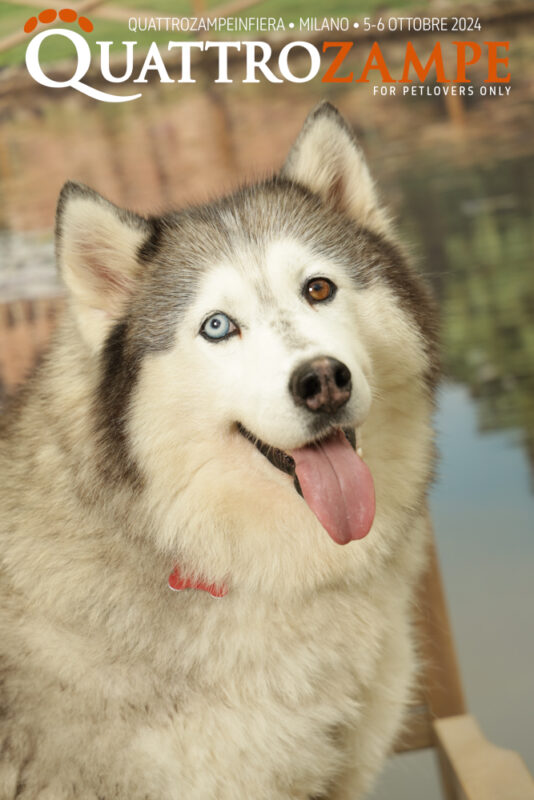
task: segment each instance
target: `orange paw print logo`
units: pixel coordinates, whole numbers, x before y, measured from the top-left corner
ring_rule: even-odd
[[[38,17],[34,16],[29,18],[26,22],[23,29],[25,33],[31,33],[36,27],[39,22],[46,24],[54,23],[58,18],[60,22],[71,23],[77,20],[80,27],[85,33],[91,33],[94,27],[91,21],[85,16],[78,16],[77,12],[73,9],[65,8],[58,12],[54,9],[46,9],[39,13]]]

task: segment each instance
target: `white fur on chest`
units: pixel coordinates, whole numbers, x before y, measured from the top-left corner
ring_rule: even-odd
[[[346,765],[349,735],[365,718],[368,697],[379,672],[378,665],[393,645],[404,649],[404,643],[392,643],[392,637],[406,638],[403,607],[380,598],[380,607],[354,589],[326,590],[293,608],[238,595],[217,602],[205,597],[184,596],[182,625],[191,610],[189,645],[182,640],[183,629],[179,633],[181,652],[175,667],[181,690],[159,686],[163,698],[168,690],[168,709],[160,708],[155,717],[141,721],[132,745],[135,761],[165,777],[165,796],[195,800],[202,798],[308,798],[322,793]],[[396,661],[406,685],[410,666]],[[182,598],[176,597],[178,610]]]

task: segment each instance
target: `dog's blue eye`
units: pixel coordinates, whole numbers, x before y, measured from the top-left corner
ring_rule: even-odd
[[[235,324],[227,315],[222,312],[216,312],[206,319],[202,325],[200,332],[206,339],[213,341],[220,341],[238,332],[238,328]]]

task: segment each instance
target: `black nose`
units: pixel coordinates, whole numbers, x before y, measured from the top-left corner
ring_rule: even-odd
[[[289,388],[294,400],[297,405],[304,405],[313,412],[321,412],[334,413],[347,402],[351,394],[351,373],[347,366],[341,362],[331,357],[321,356],[306,362],[297,367],[291,376]]]

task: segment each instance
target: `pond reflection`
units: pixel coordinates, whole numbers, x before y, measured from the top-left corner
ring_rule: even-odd
[[[399,212],[407,240],[419,244],[420,260],[441,302],[444,365],[448,377],[466,385],[476,402],[478,425],[481,432],[505,429],[516,431],[527,454],[534,484],[534,223],[533,215],[534,155],[474,165],[448,163],[438,166],[419,160],[415,168],[400,168],[396,177],[402,188],[403,204]]]

